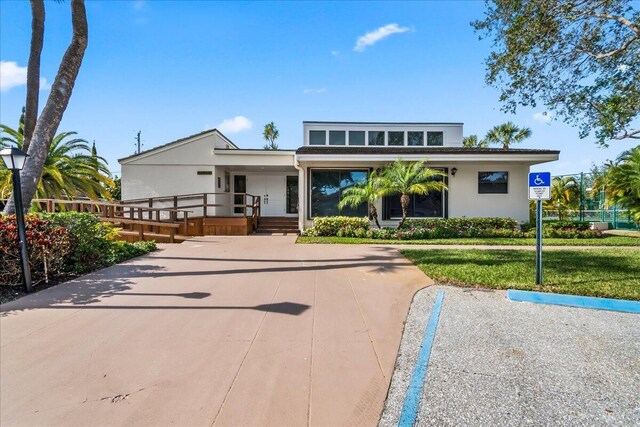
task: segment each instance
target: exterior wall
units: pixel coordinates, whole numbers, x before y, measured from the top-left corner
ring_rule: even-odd
[[[329,122],[304,122],[303,127],[303,136],[304,146],[309,145],[309,130],[323,130],[327,131],[327,140],[326,145],[328,145],[328,131],[346,131],[347,145],[349,145],[348,138],[348,131],[404,131],[404,145],[407,146],[407,131],[438,131],[443,132],[443,146],[454,147],[458,147],[463,146],[462,142],[463,136],[463,123],[345,123],[337,122],[333,123]],[[388,138],[385,134],[385,146],[388,142]],[[426,145],[426,132],[424,144]]]
[[[162,165],[142,164],[122,164],[122,200],[154,197],[169,196],[194,193],[213,192],[214,188],[215,167],[211,165],[206,166],[166,164]],[[210,171],[213,175],[198,175],[197,171]]]
[[[527,190],[527,180],[529,169],[529,164],[510,162],[478,163],[451,163],[447,162],[437,163],[433,162],[428,165],[433,168],[448,168],[448,194],[447,207],[448,217],[506,217],[515,219],[520,222],[527,222],[529,218],[529,206]],[[360,168],[364,167],[364,162],[350,162],[338,165],[325,163],[303,163],[304,178],[300,180],[300,206],[304,207],[303,216],[300,220],[304,229],[312,226],[313,220],[308,217],[309,193],[309,168]],[[492,171],[509,171],[508,194],[478,194],[478,172],[489,172]],[[383,212],[383,200],[378,200],[375,205],[378,211],[379,219],[382,226],[396,226],[399,220],[382,220]],[[381,167],[381,163],[369,163],[368,167],[374,168]],[[452,168],[457,168],[456,175],[452,176]]]
[[[479,163],[475,164],[449,164],[449,217],[506,217],[515,219],[521,222],[529,221],[528,182],[529,165],[517,163]],[[509,171],[508,186],[508,194],[478,194],[478,172],[489,172],[491,171]],[[458,168],[455,176],[450,175],[453,167]]]

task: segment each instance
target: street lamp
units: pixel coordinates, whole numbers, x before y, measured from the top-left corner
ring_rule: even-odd
[[[32,288],[32,281],[30,269],[25,227],[21,189],[20,176],[20,172],[23,168],[28,155],[24,152],[14,147],[0,150],[0,154],[7,168],[11,170],[12,174],[13,192],[18,231],[19,243],[21,255],[21,264],[23,276],[23,283],[27,292],[31,292]]]

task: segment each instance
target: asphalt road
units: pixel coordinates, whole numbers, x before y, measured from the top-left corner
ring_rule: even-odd
[[[404,397],[429,315],[438,289],[445,289],[445,295],[423,391],[417,426],[520,426],[524,425],[547,426],[627,426],[640,425],[640,315],[507,301],[504,291],[476,290],[442,286],[423,289],[415,297],[406,326],[390,391],[380,425],[385,426],[397,425]]]

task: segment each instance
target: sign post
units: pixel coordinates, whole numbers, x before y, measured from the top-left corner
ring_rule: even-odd
[[[547,172],[536,172],[534,173],[529,173],[529,200],[536,200],[536,285],[543,285],[542,274],[542,200],[550,200],[551,173]]]

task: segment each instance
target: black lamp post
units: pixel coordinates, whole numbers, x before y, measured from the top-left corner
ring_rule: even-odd
[[[12,147],[1,150],[0,154],[7,168],[11,170],[12,174],[13,190],[15,208],[18,231],[19,243],[21,255],[21,264],[23,276],[23,283],[27,292],[32,292],[32,281],[30,269],[23,208],[20,177],[20,172],[23,168],[26,160],[27,154],[16,148]]]

